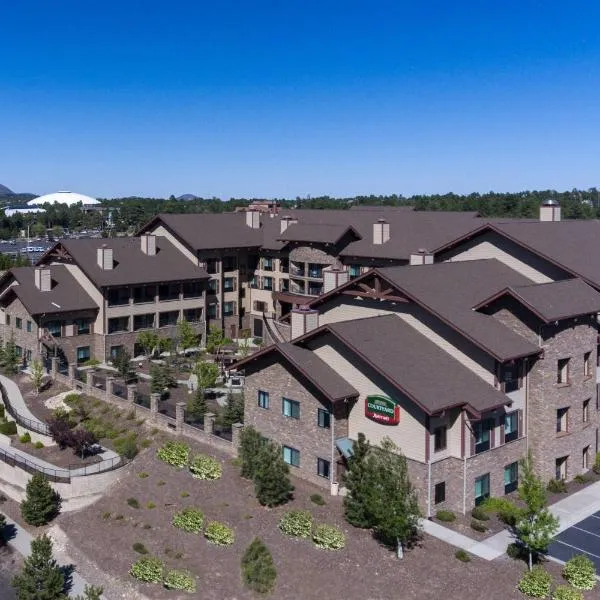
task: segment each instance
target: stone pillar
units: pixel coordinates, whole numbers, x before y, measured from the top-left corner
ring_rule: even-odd
[[[150,402],[151,420],[155,421],[158,413],[158,406],[160,398],[160,394],[156,393],[152,393],[151,395],[150,393]]]
[[[242,423],[234,423],[232,426],[232,445],[237,457],[239,449],[241,433],[242,433],[244,426]]]
[[[185,418],[185,414],[186,402],[177,402],[176,405],[176,432],[181,433],[183,429],[184,420]]]
[[[127,387],[127,401],[134,404],[135,400],[137,387],[136,384],[128,384]]]
[[[110,398],[113,394],[113,385],[115,377],[109,376],[106,379],[106,394],[107,398]]]
[[[94,373],[92,370],[88,370],[86,374],[86,381],[87,385],[89,388],[93,388],[94,382]]]
[[[52,379],[56,379],[58,372],[59,362],[59,358],[57,357],[51,357],[51,365],[50,374],[52,378]]]
[[[76,379],[76,365],[74,364],[69,364],[68,367],[68,377],[70,381],[73,386]]]
[[[204,414],[204,429],[205,433],[209,434],[213,434],[214,430],[214,423],[216,414],[208,412]]]

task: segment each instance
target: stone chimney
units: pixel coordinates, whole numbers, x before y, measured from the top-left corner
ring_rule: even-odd
[[[38,267],[34,269],[34,282],[37,289],[43,292],[47,292],[51,291],[52,284],[51,275],[51,270],[46,267]]]
[[[410,258],[409,265],[420,265],[433,264],[434,260],[433,254],[429,252],[425,249],[418,249],[416,253],[411,253]]]
[[[149,256],[152,256],[156,255],[156,236],[149,234],[145,234],[140,236],[141,244],[141,248],[142,252]]]
[[[260,215],[259,211],[255,210],[248,210],[246,213],[246,225],[253,229],[258,229],[260,226]]]
[[[560,205],[557,200],[551,199],[547,199],[541,202],[539,217],[540,221],[547,222],[556,222],[561,221],[561,209]]]
[[[319,326],[319,314],[317,310],[306,307],[291,309],[291,339],[294,339],[306,333],[315,329]]]
[[[100,268],[104,270],[113,270],[113,249],[104,245],[97,249],[97,263]]]
[[[327,293],[349,281],[349,271],[344,268],[339,268],[334,266],[330,266],[323,269],[324,285],[323,292]]]
[[[373,244],[380,245],[386,243],[390,238],[390,225],[385,219],[381,218],[377,220],[377,222],[373,224]]]

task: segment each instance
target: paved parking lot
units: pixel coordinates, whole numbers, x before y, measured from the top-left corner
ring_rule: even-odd
[[[565,530],[556,536],[555,541],[550,545],[548,554],[553,557],[565,562],[575,555],[580,554],[586,554],[594,563],[598,572],[600,572],[600,510],[592,515],[586,518]]]

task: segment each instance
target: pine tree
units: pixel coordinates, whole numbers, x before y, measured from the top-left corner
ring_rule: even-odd
[[[208,412],[208,407],[203,390],[198,388],[191,399],[187,403],[186,411],[188,418],[194,422],[197,422],[202,420],[206,412]]]
[[[65,579],[63,572],[54,559],[52,553],[52,543],[49,537],[45,534],[31,541],[31,554],[24,561],[24,566],[22,572],[13,578],[12,585],[16,592],[17,600],[66,600],[68,596],[64,595]]]
[[[256,537],[245,551],[241,562],[242,574],[244,582],[248,587],[257,592],[265,594],[271,591],[275,584],[277,574],[271,553],[261,539]]]
[[[358,438],[353,444],[352,452],[348,460],[348,468],[343,477],[343,481],[348,493],[344,500],[345,518],[352,526],[363,528],[370,528],[374,526],[374,520],[370,510],[370,495],[373,485],[373,474],[368,471],[367,458],[371,450],[371,446],[363,433],[359,433]]]
[[[113,365],[117,370],[123,379],[128,379],[132,376],[133,368],[131,362],[131,355],[126,349],[122,348],[117,354],[112,361]]]
[[[228,398],[223,417],[223,422],[230,426],[236,423],[242,423],[244,418],[244,399],[243,394],[234,394],[230,392]]]
[[[84,589],[84,595],[79,595],[73,600],[100,600],[104,590],[102,587],[86,585]]]
[[[26,486],[26,496],[21,505],[21,513],[24,520],[28,523],[35,526],[40,526],[46,524],[56,516],[60,510],[61,500],[59,494],[53,490],[47,478],[42,473],[35,473]]]
[[[259,457],[261,448],[265,443],[264,439],[258,431],[253,426],[249,426],[243,428],[240,438],[239,457],[241,461],[241,476],[247,479],[254,479],[257,470]]]
[[[257,457],[257,466],[254,478],[256,496],[259,502],[264,506],[273,507],[284,503],[288,501],[294,488],[290,482],[288,465],[283,461],[281,448],[270,442],[263,444]]]
[[[20,358],[17,352],[17,349],[14,338],[14,333],[11,329],[11,335],[9,339],[4,348],[4,362],[6,370],[10,373],[15,374],[19,371],[20,362]]]

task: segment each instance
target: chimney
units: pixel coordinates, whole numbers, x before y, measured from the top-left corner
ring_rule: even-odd
[[[323,269],[324,283],[323,292],[327,293],[349,281],[349,273],[346,269],[330,266]]]
[[[540,221],[545,222],[557,222],[561,221],[561,209],[560,204],[555,200],[551,199],[547,199],[541,202],[539,217]]]
[[[377,222],[373,224],[373,244],[380,245],[386,243],[390,238],[390,225],[385,219],[381,218],[377,220]]]
[[[142,252],[149,256],[153,256],[156,255],[156,235],[146,234],[140,237],[141,241],[141,248]]]
[[[434,260],[433,254],[429,252],[425,249],[420,249],[415,253],[411,253],[410,258],[409,265],[420,265],[433,264]]]
[[[259,211],[253,210],[248,210],[246,213],[246,225],[253,229],[258,229],[260,226],[260,215]]]
[[[319,314],[317,310],[304,306],[291,310],[291,339],[294,339],[306,333],[315,329],[319,326]]]
[[[34,269],[34,282],[37,289],[43,292],[47,292],[51,291],[52,284],[51,275],[51,271],[49,268],[39,267]]]
[[[102,247],[97,249],[97,263],[100,268],[104,270],[113,270],[113,249],[103,245]]]
[[[286,215],[281,217],[280,224],[280,234],[282,234],[286,231],[289,226],[298,222],[299,221],[295,218],[289,215]]]

